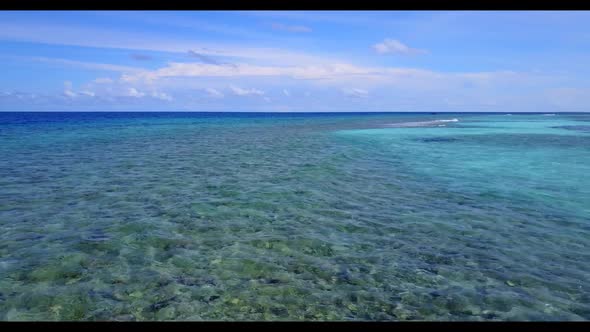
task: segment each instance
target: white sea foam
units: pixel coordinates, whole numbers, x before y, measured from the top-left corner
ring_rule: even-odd
[[[543,114],[543,116],[555,116],[555,114]]]
[[[389,124],[386,126],[393,127],[419,127],[446,126],[443,124],[440,123],[459,122],[459,120],[455,118],[453,119],[446,119],[429,121],[411,122],[406,122]]]

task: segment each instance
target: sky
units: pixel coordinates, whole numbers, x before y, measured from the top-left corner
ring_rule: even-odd
[[[162,111],[353,112],[567,112],[590,111],[590,11],[226,11],[1,11],[0,16],[0,111]]]

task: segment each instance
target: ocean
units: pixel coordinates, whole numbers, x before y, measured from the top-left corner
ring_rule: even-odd
[[[141,112],[127,113],[0,113],[0,320],[333,320],[538,321],[590,319],[590,113],[549,114],[457,113],[176,113]]]

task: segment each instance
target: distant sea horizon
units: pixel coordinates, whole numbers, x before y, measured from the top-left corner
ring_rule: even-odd
[[[490,112],[474,111],[470,112],[466,111],[326,111],[318,112],[296,111],[197,111],[155,110],[107,110],[103,111],[89,110],[76,110],[72,111],[54,110],[1,110],[0,113],[106,113],[129,113],[144,112],[148,113],[152,112],[161,113],[262,113],[285,114],[297,113],[310,114],[330,114],[334,113],[339,114],[436,114],[440,113],[457,114],[549,114],[553,113],[558,114],[567,114],[590,113],[590,111],[574,111],[532,112],[516,112],[500,111]]]

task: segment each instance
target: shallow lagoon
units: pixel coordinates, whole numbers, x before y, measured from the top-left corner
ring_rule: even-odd
[[[294,114],[112,113],[0,113],[0,317],[4,320],[589,320],[590,316],[590,140],[589,114],[542,115],[466,114]],[[442,122],[425,126],[399,127],[390,124],[455,119],[459,122]]]

